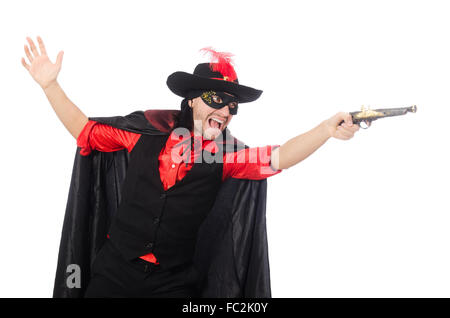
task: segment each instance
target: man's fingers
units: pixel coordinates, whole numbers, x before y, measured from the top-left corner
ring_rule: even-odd
[[[350,130],[347,129],[349,128],[344,128],[343,126],[339,126],[337,129],[337,130],[341,135],[345,137],[350,138],[353,136],[353,132]]]
[[[21,61],[23,66],[29,71],[30,69],[29,65],[28,65],[23,57],[22,57]]]
[[[352,126],[353,124],[353,122],[352,117],[350,113],[345,113],[344,118],[345,123],[349,126]]]
[[[334,122],[335,122],[337,126],[346,124],[348,126],[353,126],[353,120],[351,114],[347,112],[338,112],[334,117]]]
[[[343,140],[345,140],[349,139],[349,137],[345,135],[340,131],[337,131],[336,134],[335,138]]]
[[[337,126],[334,135],[332,136],[339,139],[346,140],[351,139],[354,135],[355,132],[359,130],[359,125],[353,123],[353,119],[351,114],[347,112],[340,112],[335,115],[333,120],[337,120]],[[330,122],[333,123],[333,121]]]
[[[24,46],[25,54],[26,54],[28,58],[30,63],[32,63],[34,59],[32,55],[29,50],[28,46],[26,45]]]
[[[36,57],[40,55],[33,41],[28,37],[27,36],[27,40],[30,46],[31,50],[35,57]]]
[[[342,127],[342,128],[351,133],[353,133],[359,130],[359,125],[354,124],[351,126],[346,125],[348,124],[344,124],[340,126]]]
[[[356,131],[359,130],[359,126],[358,125],[354,125],[351,127],[343,127],[343,128],[345,131],[353,136]]]
[[[60,51],[57,56],[56,63],[56,64],[58,67],[59,69],[61,66],[64,52],[62,51]]]
[[[40,50],[42,55],[47,55],[47,54],[44,43],[43,42],[43,41],[40,36],[37,36],[37,38]]]

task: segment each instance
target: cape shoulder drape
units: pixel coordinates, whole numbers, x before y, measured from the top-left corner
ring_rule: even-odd
[[[198,234],[194,263],[201,275],[200,282],[202,297],[255,297],[262,298],[271,297],[270,278],[265,215],[267,180],[244,180],[231,178],[223,183],[212,209],[200,227]],[[121,186],[127,172],[129,154],[126,149],[113,152],[101,152],[94,150],[87,156],[80,155],[80,148],[77,146],[62,232],[54,288],[53,297],[82,297],[89,282],[91,267],[97,253],[104,243],[109,226],[121,199]],[[142,134],[159,135],[170,134],[169,130],[176,121],[179,110],[148,110],[134,112],[126,116],[104,117],[90,117],[89,119],[128,131]],[[66,283],[73,270],[70,264],[77,264],[81,270],[81,286],[78,288]],[[245,146],[234,137],[235,150]]]

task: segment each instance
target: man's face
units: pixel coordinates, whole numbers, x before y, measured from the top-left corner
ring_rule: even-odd
[[[217,138],[227,126],[233,117],[230,113],[229,106],[227,105],[219,109],[212,108],[204,102],[200,96],[196,98],[188,101],[189,106],[193,109],[194,128],[196,134],[200,134],[206,139],[213,140]]]

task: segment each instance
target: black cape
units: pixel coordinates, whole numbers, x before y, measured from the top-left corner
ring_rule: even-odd
[[[199,229],[194,262],[201,275],[199,284],[201,288],[201,297],[218,297],[223,298],[246,297],[267,298],[271,296],[265,211],[267,180],[244,180],[231,178],[223,183],[212,209]],[[82,297],[89,282],[91,267],[97,253],[104,243],[109,226],[121,199],[121,186],[126,174],[130,155],[126,149],[113,152],[102,152],[94,150],[87,156],[80,155],[80,148],[77,146],[60,244],[53,296],[67,298]],[[163,116],[152,116],[155,120],[151,121],[144,111],[136,111],[126,116],[104,117],[93,117],[89,119],[128,131],[142,134],[159,135],[169,134],[165,119],[180,111],[158,111]],[[77,264],[81,270],[81,288],[69,288],[66,281],[73,271],[68,269],[69,264]]]

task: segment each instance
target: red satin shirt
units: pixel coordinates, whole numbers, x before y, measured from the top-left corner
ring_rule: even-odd
[[[213,141],[204,139],[200,136],[194,136],[194,151],[190,151],[191,147],[189,143],[180,144],[184,139],[173,131],[159,154],[159,169],[161,181],[165,190],[167,190],[182,179],[192,167],[196,158],[201,155],[200,147],[206,151],[214,153],[218,150],[217,144]],[[249,148],[243,149],[236,152],[224,153],[223,160],[223,167],[222,182],[231,177],[234,178],[243,179],[260,180],[279,173],[283,170],[274,170],[270,165],[270,158],[272,150],[279,145],[271,146]],[[90,120],[85,126],[77,139],[77,146],[81,147],[80,154],[85,156],[90,154],[92,150],[96,150],[104,152],[111,152],[120,150],[126,148],[130,153],[139,139],[141,134],[126,131]],[[151,253],[140,257],[145,260],[153,263],[158,264],[157,260],[154,254]],[[187,156],[190,156],[190,161],[186,164]]]

